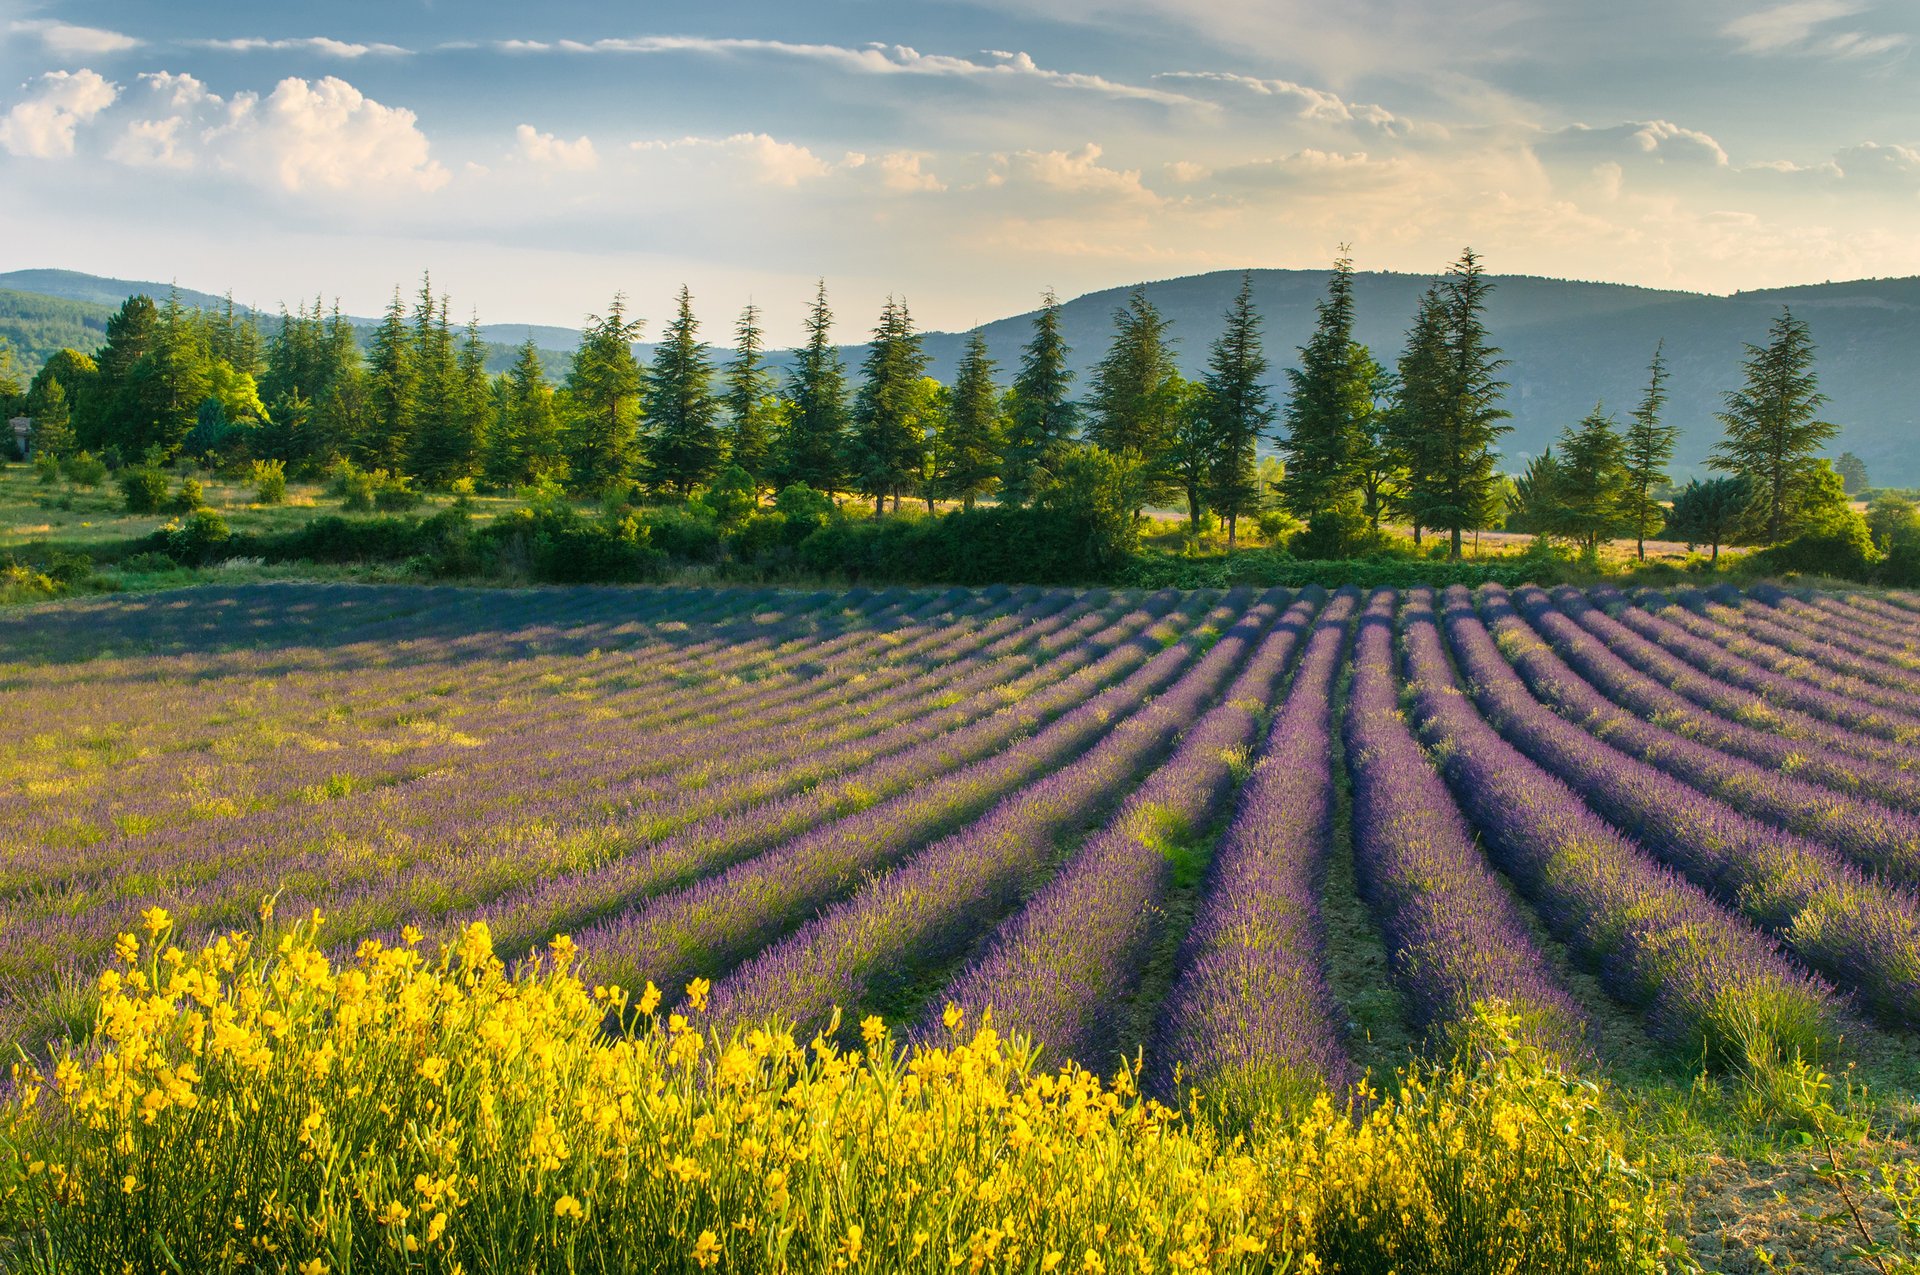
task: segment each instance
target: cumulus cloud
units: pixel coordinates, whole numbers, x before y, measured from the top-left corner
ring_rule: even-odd
[[[631,149],[640,154],[652,153],[670,155],[708,155],[720,157],[737,165],[763,184],[791,188],[828,175],[835,166],[805,146],[778,140],[765,133],[740,133],[722,138],[685,137],[673,140],[651,140],[632,143]]]
[[[28,96],[14,105],[0,121],[0,145],[14,155],[38,158],[51,158],[74,155],[79,126],[91,122],[116,101],[119,87],[92,70],[84,69],[76,72],[52,71],[30,83]]]
[[[1550,158],[1567,158],[1598,163],[1633,163],[1665,166],[1724,169],[1730,166],[1729,156],[1719,142],[1710,135],[1662,119],[1597,128],[1579,123],[1548,134],[1534,147],[1536,151]]]
[[[1827,30],[1832,24],[1867,13],[1869,7],[1854,0],[1793,0],[1740,16],[1721,28],[1741,52],[1754,55],[1809,54],[1838,58],[1858,58],[1893,52],[1908,45],[1908,36],[1896,33],[1874,34],[1856,30]]]
[[[326,56],[350,60],[372,55],[387,56],[409,56],[412,50],[392,44],[350,42],[322,36],[273,39],[254,37],[189,41],[188,46],[229,52],[282,51],[310,52]]]
[[[447,171],[431,158],[429,143],[411,110],[383,105],[337,77],[284,79],[266,96],[249,91],[221,97],[192,75],[166,72],[141,74],[138,88],[116,104],[117,89],[90,72],[62,79],[59,73],[42,78],[42,94],[14,108],[9,124],[24,113],[39,125],[20,130],[31,153],[73,153],[78,124],[101,130],[108,160],[129,166],[224,172],[256,185],[287,192],[342,191],[376,193],[386,188],[429,192],[447,183]],[[21,143],[9,136],[7,144],[18,151]]]
[[[13,21],[8,29],[15,34],[36,36],[48,51],[60,57],[101,56],[128,50],[139,46],[141,42],[133,37],[110,30],[68,24],[46,19]]]
[[[572,171],[583,171],[596,168],[599,158],[590,138],[584,135],[570,142],[561,139],[550,133],[541,133],[531,125],[523,124],[516,129],[517,156],[539,166]]]
[[[1012,179],[1058,193],[1151,203],[1159,198],[1143,184],[1141,172],[1136,169],[1118,169],[1102,165],[1099,161],[1104,152],[1101,146],[1090,142],[1075,150],[1025,150],[996,158]]]
[[[1272,99],[1288,103],[1297,118],[1317,123],[1340,125],[1360,125],[1391,135],[1429,134],[1444,135],[1445,130],[1433,125],[1420,125],[1399,116],[1380,105],[1349,102],[1333,92],[1282,79],[1271,79],[1226,72],[1202,71],[1175,71],[1155,74],[1156,80],[1185,82],[1199,87],[1212,86],[1227,87],[1258,98]]]

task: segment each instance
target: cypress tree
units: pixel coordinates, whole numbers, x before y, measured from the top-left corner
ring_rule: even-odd
[[[941,496],[960,500],[964,509],[971,509],[977,498],[992,491],[1001,469],[1005,424],[1000,408],[1000,394],[993,382],[994,362],[990,357],[984,335],[977,327],[969,335],[936,439],[936,489]]]
[[[1089,440],[1139,470],[1139,501],[1167,499],[1177,487],[1170,464],[1180,403],[1176,371],[1167,338],[1167,322],[1140,287],[1114,315],[1115,333],[1112,344],[1093,371],[1087,405],[1091,415]]]
[[[644,415],[648,426],[647,463],[651,480],[687,495],[694,486],[708,482],[718,472],[722,456],[722,442],[717,423],[719,404],[712,390],[713,372],[706,345],[698,340],[698,323],[692,311],[690,290],[682,285],[674,318],[669,322],[654,355],[644,394]]]
[[[856,491],[874,499],[876,515],[882,511],[884,497],[891,496],[897,513],[902,489],[913,486],[922,476],[927,448],[921,386],[928,360],[905,303],[888,297],[863,362],[861,384],[855,396],[845,469]]]
[[[1636,538],[1636,556],[1644,562],[1646,536],[1660,528],[1664,517],[1659,503],[1654,497],[1655,490],[1671,481],[1666,467],[1674,455],[1679,429],[1662,423],[1662,412],[1667,400],[1664,342],[1657,344],[1649,369],[1649,383],[1627,429],[1624,442],[1624,464],[1627,480],[1624,515]]]
[[[566,438],[570,479],[576,490],[597,493],[631,476],[636,468],[638,412],[643,377],[631,348],[643,328],[642,320],[626,318],[624,294],[615,294],[606,316],[590,316],[565,382]]]
[[[1725,409],[1717,415],[1725,429],[1724,437],[1709,457],[1709,467],[1746,479],[1753,492],[1750,535],[1763,544],[1777,544],[1794,536],[1807,509],[1818,501],[1819,452],[1838,432],[1838,427],[1817,417],[1828,398],[1818,391],[1814,347],[1808,325],[1785,308],[1772,325],[1767,346],[1748,345],[1743,388],[1725,393]]]
[[[802,484],[830,495],[844,487],[843,452],[847,419],[844,364],[837,349],[830,342],[832,316],[823,279],[803,326],[807,337],[789,374],[787,422],[778,443],[776,470],[780,485]]]
[[[1268,366],[1260,340],[1261,319],[1252,302],[1251,275],[1247,273],[1227,314],[1226,328],[1212,346],[1202,402],[1210,437],[1210,462],[1205,478],[1205,495],[1212,508],[1227,520],[1229,553],[1235,548],[1238,517],[1258,513],[1262,495],[1256,469],[1258,443],[1277,415],[1265,379]]]
[[[758,308],[750,303],[744,308],[736,326],[735,355],[725,370],[724,402],[729,423],[727,450],[729,462],[746,472],[759,490],[770,478],[773,438],[772,425],[778,417],[772,372],[765,366]]]
[[[1011,505],[1028,505],[1057,471],[1063,455],[1075,434],[1079,407],[1068,398],[1073,375],[1066,364],[1070,351],[1061,333],[1061,305],[1053,291],[1048,291],[1033,321],[1033,335],[1022,351],[1020,370],[1011,387],[1006,444],[1001,474],[1001,499]]]
[[[1416,544],[1420,543],[1424,529],[1422,496],[1437,462],[1435,452],[1436,436],[1427,424],[1439,415],[1446,355],[1446,311],[1437,282],[1423,294],[1396,366],[1391,403],[1381,431],[1387,468],[1396,470],[1404,477],[1389,506],[1393,512],[1410,520]]]

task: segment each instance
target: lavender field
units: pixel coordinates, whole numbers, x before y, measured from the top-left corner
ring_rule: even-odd
[[[1312,1093],[1382,1064],[1382,1041],[1431,1039],[1492,998],[1511,1003],[1531,1036],[1578,1068],[1606,1069],[1624,1031],[1645,1055],[1733,1068],[1765,1050],[1845,1060],[1858,1046],[1910,1056],[1920,1000],[1920,597],[1553,590],[1225,592],[628,590],[520,591],[265,584],[53,605],[0,615],[0,1032],[30,1050],[87,1026],[94,978],[145,907],[163,905],[188,935],[250,924],[267,896],[285,916],[321,910],[336,949],[484,920],[506,960],[569,933],[598,982],[678,990],[706,978],[718,1023],[882,1018],[930,1038],[953,1003],[1098,1070],[1139,1051],[1160,1085]],[[1391,1006],[1391,1023],[1354,1005],[1361,992]]]

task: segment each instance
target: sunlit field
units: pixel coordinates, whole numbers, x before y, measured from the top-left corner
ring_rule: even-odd
[[[973,1252],[990,1269],[1088,1269],[1143,1253],[1144,1267],[1437,1261],[1482,1221],[1540,1212],[1508,1240],[1561,1246],[1573,1268],[1630,1269],[1687,1246],[1710,1267],[1750,1270],[1782,1246],[1818,1254],[1897,1239],[1914,1183],[1876,1173],[1908,1152],[1920,1011],[1920,600],[1903,596],[1509,590],[1233,592],[622,590],[524,591],[265,584],[52,604],[0,615],[4,1029],[25,1053],[7,1120],[17,1265],[100,1270],[152,1259],[156,1238],[238,1269],[608,1269],[643,1249],[648,1267],[941,1269]],[[1164,1175],[1192,1183],[1189,1198],[1158,1198]]]

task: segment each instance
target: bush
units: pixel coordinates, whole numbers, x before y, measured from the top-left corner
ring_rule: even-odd
[[[1878,557],[1865,520],[1855,514],[1848,518],[1832,521],[1822,528],[1807,532],[1783,544],[1749,555],[1741,565],[1744,571],[1765,575],[1804,574],[1860,581],[1869,580]]]
[[[169,485],[166,473],[158,467],[144,465],[123,469],[117,482],[123,496],[125,511],[134,514],[151,514],[160,512],[168,499]]]
[[[166,504],[166,512],[181,514],[190,514],[205,507],[204,492],[202,485],[196,478],[188,477],[183,480],[178,491],[169,498]]]
[[[409,511],[418,507],[423,497],[411,486],[411,481],[407,476],[394,474],[384,470],[376,470],[369,476],[373,484],[373,507],[380,512],[393,513]]]
[[[166,556],[178,563],[189,566],[204,565],[225,550],[232,538],[229,526],[219,513],[210,509],[200,508],[182,519],[171,522],[160,530]]]
[[[759,506],[758,491],[753,478],[735,464],[724,469],[708,489],[695,494],[690,504],[695,511],[709,516],[725,533],[732,534],[744,526]]]
[[[83,450],[61,461],[61,470],[70,482],[77,486],[89,489],[97,488],[106,481],[108,470],[104,461]]]
[[[158,551],[142,551],[123,559],[118,565],[122,571],[137,574],[154,574],[176,570],[180,565],[164,552]]]
[[[718,561],[722,557],[723,540],[721,527],[713,518],[692,510],[670,509],[654,509],[639,515],[648,532],[649,543],[660,552],[677,561],[701,563]]]
[[[251,465],[250,476],[255,488],[255,501],[264,505],[276,505],[284,502],[287,495],[287,479],[285,462],[280,460],[255,460]]]
[[[38,482],[42,485],[52,485],[60,478],[61,467],[58,459],[50,453],[42,452],[34,457],[34,468]]]

